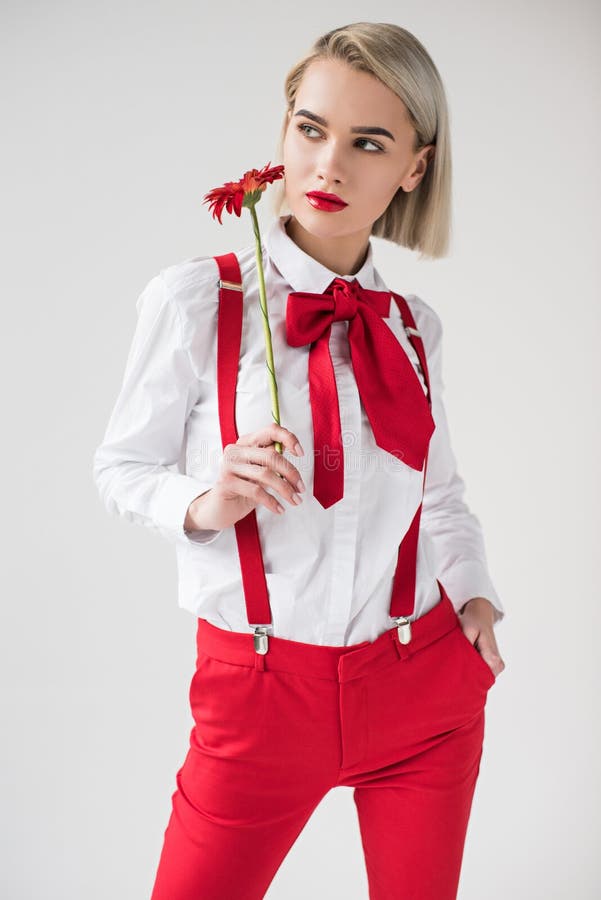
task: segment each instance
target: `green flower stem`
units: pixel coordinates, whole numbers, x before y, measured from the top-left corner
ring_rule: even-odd
[[[273,356],[270,326],[269,325],[264,274],[262,262],[262,247],[258,220],[254,203],[249,209],[252,219],[256,245],[256,257],[259,282],[260,305],[262,314],[266,348],[266,363],[269,374],[269,380],[272,408],[272,418],[280,426],[280,419],[278,395]],[[282,454],[283,450],[282,443],[276,440],[275,445],[276,451]]]

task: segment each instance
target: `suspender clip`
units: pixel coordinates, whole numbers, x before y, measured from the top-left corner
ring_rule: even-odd
[[[267,629],[271,627],[271,625],[257,625],[254,630],[254,648],[256,653],[264,655],[268,650],[268,633]]]
[[[409,643],[411,639],[411,623],[408,618],[401,616],[399,617],[392,617],[395,625],[397,626],[397,630],[399,642],[404,645]]]
[[[219,288],[226,288],[232,290],[237,290],[241,292],[243,291],[243,285],[239,283],[223,279],[220,278],[217,282]]]

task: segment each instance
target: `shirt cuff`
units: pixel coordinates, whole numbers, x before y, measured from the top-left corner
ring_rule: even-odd
[[[457,613],[467,601],[475,597],[484,597],[493,605],[495,617],[493,622],[494,626],[505,617],[505,610],[485,567],[475,562],[464,562],[453,566],[452,571],[441,573],[440,579]]]
[[[194,499],[214,486],[214,482],[204,482],[190,476],[179,473],[170,473],[170,477],[165,482],[157,499],[153,517],[158,528],[168,539],[182,543],[210,544],[217,539],[223,530],[216,530],[208,529],[189,531],[184,530],[184,524],[188,508]]]

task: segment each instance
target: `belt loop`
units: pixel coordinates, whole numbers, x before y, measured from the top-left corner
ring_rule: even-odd
[[[397,651],[398,656],[402,660],[408,659],[411,655],[411,651],[408,645],[401,644],[398,639],[398,636],[395,629],[393,632],[393,642]]]

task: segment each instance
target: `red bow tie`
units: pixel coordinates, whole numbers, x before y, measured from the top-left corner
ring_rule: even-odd
[[[348,336],[353,368],[360,396],[371,425],[377,445],[415,469],[422,470],[430,438],[435,426],[428,402],[412,364],[397,338],[382,318],[389,316],[391,296],[389,292],[375,291],[363,288],[355,278],[352,282],[336,277],[323,294],[296,292],[288,294],[286,313],[286,335],[289,345],[298,347],[311,343],[309,358],[309,376],[314,435],[314,495],[325,509],[343,498],[344,469],[338,396],[329,346],[331,326],[333,321],[349,320]]]

